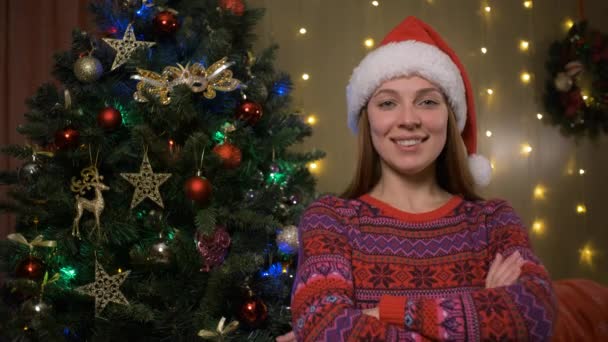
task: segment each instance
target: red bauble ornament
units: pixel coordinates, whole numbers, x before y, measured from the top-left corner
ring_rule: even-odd
[[[252,328],[258,327],[265,322],[268,316],[268,309],[266,304],[260,299],[253,296],[248,296],[243,303],[239,309],[238,314],[240,319],[247,325]]]
[[[236,168],[241,164],[242,154],[240,149],[234,145],[225,141],[223,144],[217,145],[213,148],[213,152],[221,158],[223,166],[228,169],[232,169]]]
[[[184,189],[186,196],[190,199],[199,203],[203,203],[207,201],[210,197],[212,192],[212,187],[210,182],[205,178],[198,174],[187,179],[184,185]]]
[[[121,125],[122,121],[122,117],[120,112],[116,109],[110,106],[104,108],[98,113],[97,117],[97,121],[98,125],[104,129],[108,130],[112,130],[117,128]]]
[[[17,265],[16,270],[16,277],[21,278],[26,278],[35,281],[41,280],[46,272],[46,267],[44,263],[38,258],[34,256],[30,255],[24,259]]]
[[[209,272],[212,268],[222,264],[227,253],[229,247],[231,243],[231,239],[229,234],[223,226],[217,226],[213,235],[207,236],[197,233],[195,237],[198,251],[203,259],[203,263],[200,270],[204,272]]]
[[[56,132],[55,137],[55,142],[54,140],[56,146],[61,149],[66,148],[70,148],[78,146],[79,140],[79,132],[71,126],[65,128]]]
[[[237,114],[237,119],[245,121],[252,125],[256,124],[259,121],[263,114],[262,107],[260,104],[250,101],[245,101],[238,107]]]
[[[162,11],[157,13],[153,19],[153,25],[156,32],[160,34],[167,35],[173,35],[179,28],[179,21],[177,17],[174,12],[168,11]]]
[[[219,4],[222,9],[225,10],[229,11],[233,14],[237,16],[239,16],[243,15],[245,8],[245,6],[242,0],[220,0]]]

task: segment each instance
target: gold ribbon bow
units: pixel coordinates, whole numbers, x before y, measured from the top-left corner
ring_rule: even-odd
[[[240,81],[232,77],[233,73],[228,68],[235,63],[229,62],[227,56],[212,64],[207,70],[201,63],[187,64],[185,67],[180,64],[165,67],[162,73],[160,74],[148,70],[137,68],[138,74],[130,77],[139,81],[136,86],[137,90],[133,95],[134,99],[139,102],[149,102],[147,95],[152,95],[158,97],[161,104],[166,105],[171,102],[170,94],[174,87],[181,85],[186,85],[195,93],[203,92],[204,97],[208,99],[213,99],[216,95],[216,91],[221,91],[225,92],[234,90],[239,86]]]
[[[52,248],[57,246],[56,241],[52,240],[43,240],[44,237],[41,235],[36,236],[30,243],[22,234],[18,233],[14,233],[7,236],[8,239],[21,244],[25,245],[29,247],[31,251],[35,246],[48,247]]]
[[[229,334],[233,332],[237,329],[239,325],[239,321],[233,321],[225,327],[224,326],[226,319],[224,316],[220,320],[216,329],[216,331],[212,331],[203,329],[198,332],[198,336],[199,336],[205,339],[216,339],[216,341],[224,341],[224,337]]]

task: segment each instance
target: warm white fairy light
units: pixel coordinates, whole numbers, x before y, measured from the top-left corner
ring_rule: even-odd
[[[524,7],[528,9],[531,9],[533,6],[533,1],[524,1],[523,4]]]
[[[538,112],[536,116],[538,120],[542,120],[543,116],[543,114],[539,113]]]
[[[489,13],[490,11],[491,13],[491,7],[489,6],[485,6],[484,8],[485,12]]]
[[[585,205],[583,204],[578,204],[576,208],[576,212],[581,215],[586,213],[587,211],[587,209]]]
[[[374,7],[378,7],[379,5],[379,1],[372,1],[371,3]]]
[[[318,173],[320,170],[320,166],[318,161],[314,162],[310,162],[308,165],[308,168],[311,173]]]
[[[532,226],[532,230],[535,234],[539,235],[543,235],[545,231],[545,226],[543,221],[539,219],[537,219],[533,222]]]
[[[486,134],[487,137],[491,137],[493,133],[491,132],[493,131],[487,130],[485,134]]]
[[[364,40],[364,46],[368,48],[372,48],[373,47],[375,43],[373,39],[372,38],[368,38]]]
[[[308,116],[306,120],[307,123],[312,126],[313,124],[314,126],[317,122],[317,117],[313,114],[312,114]]]
[[[593,263],[593,257],[595,253],[594,249],[589,245],[591,244],[586,244],[584,247],[579,250],[580,258],[580,262],[585,264],[592,265]]]
[[[299,29],[299,33],[303,35],[307,33],[307,29],[303,27]]]
[[[585,170],[581,168],[580,170],[579,168],[579,175],[584,175],[585,174]]]
[[[487,52],[487,48],[485,47],[481,47],[481,50],[482,54],[486,54]]]
[[[521,145],[521,153],[525,155],[529,155],[532,151],[533,150],[531,146],[529,144],[525,143]]]
[[[521,51],[527,51],[529,48],[530,44],[529,42],[525,40],[521,40],[519,44],[519,47]]]
[[[302,79],[305,80],[309,80],[310,77],[309,74],[305,73],[303,74],[302,75]]]
[[[587,100],[588,99],[588,95],[584,95],[582,96],[583,100]]]
[[[488,95],[492,95],[494,93],[493,89],[490,88],[489,87],[486,91]]]
[[[538,184],[534,189],[534,190],[533,194],[535,199],[545,199],[545,197],[547,190],[542,184]]]
[[[572,19],[568,18],[567,17],[564,21],[564,26],[566,30],[568,30],[574,26],[574,21]]]
[[[521,81],[525,84],[529,83],[531,79],[531,74],[525,71],[521,73],[520,77]]]

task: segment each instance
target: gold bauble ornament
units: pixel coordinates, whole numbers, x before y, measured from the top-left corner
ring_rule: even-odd
[[[89,83],[96,81],[101,77],[103,73],[103,69],[102,65],[98,59],[94,57],[90,56],[85,56],[78,59],[74,64],[73,70],[75,75],[78,80],[82,82]]]

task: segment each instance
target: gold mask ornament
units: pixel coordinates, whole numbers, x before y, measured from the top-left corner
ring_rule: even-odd
[[[206,69],[202,64],[198,63],[191,64],[189,62],[185,67],[181,65],[165,67],[161,75],[152,71],[137,68],[138,74],[131,76],[131,79],[139,80],[136,91],[133,96],[136,101],[141,102],[148,102],[151,95],[158,97],[161,104],[166,105],[171,102],[170,94],[174,87],[180,85],[186,85],[195,93],[203,92],[204,97],[208,99],[213,99],[216,95],[216,91],[221,91],[226,92],[235,90],[241,82],[237,79],[232,78],[232,71],[228,69],[235,62],[228,62],[228,58],[224,57]]]

